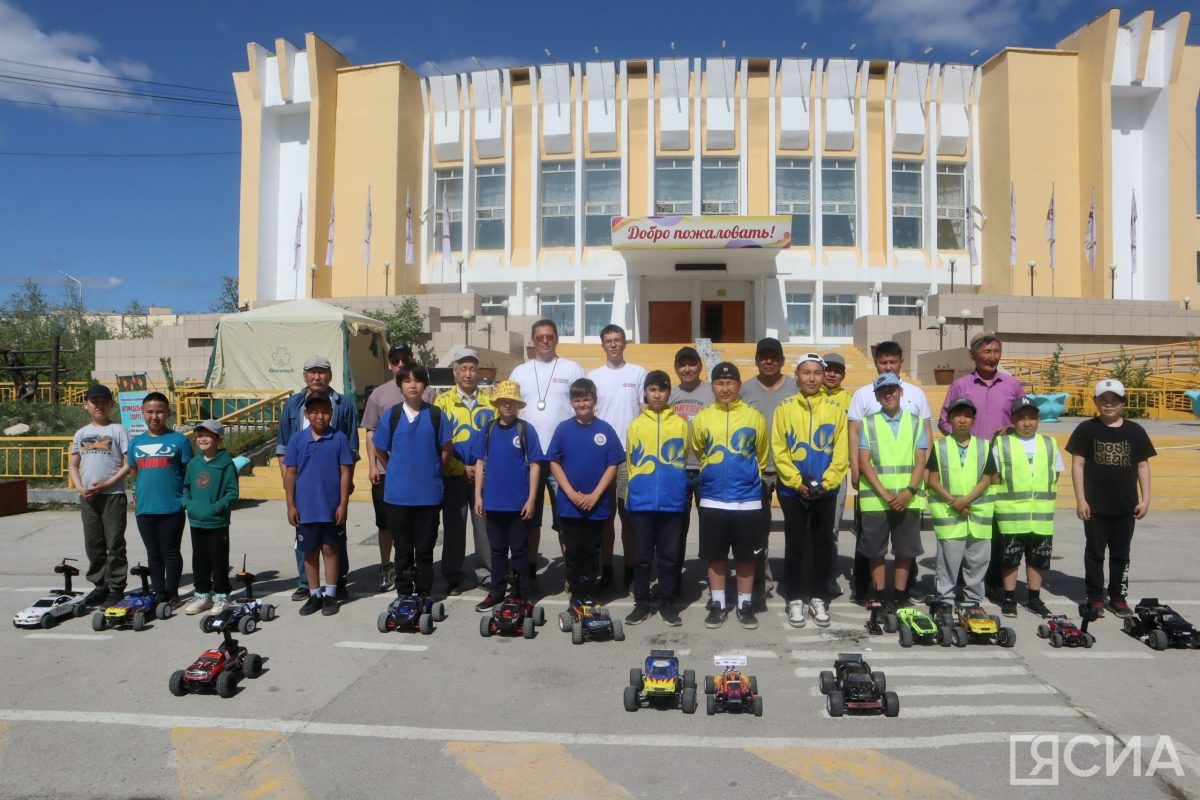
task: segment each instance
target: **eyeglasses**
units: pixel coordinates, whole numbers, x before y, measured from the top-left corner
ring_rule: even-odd
[[[547,342],[551,342],[556,340],[556,336],[552,334],[543,334],[532,337],[533,341]]]

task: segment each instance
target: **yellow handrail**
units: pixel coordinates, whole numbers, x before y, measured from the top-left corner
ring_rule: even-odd
[[[89,384],[88,382],[71,381],[58,383],[60,403],[71,405],[82,404],[83,396]],[[52,403],[50,382],[43,379],[38,382],[34,402],[43,403]],[[11,382],[0,382],[0,402],[12,402],[18,400],[15,385]]]
[[[55,436],[53,437],[10,437],[0,438],[0,478],[65,478],[69,471],[69,452],[73,436]]]
[[[232,454],[241,454],[263,442],[273,438],[278,429],[283,407],[292,392],[288,390],[271,390],[270,396],[240,408],[218,419],[225,426],[224,447]],[[243,402],[246,395],[252,392],[240,392]],[[188,438],[194,442],[194,433],[188,433]]]
[[[177,387],[175,394],[175,420],[178,425],[193,425],[208,419],[222,420],[244,408],[272,398],[282,393],[278,389],[208,389],[201,387]],[[291,392],[283,391],[285,398]]]

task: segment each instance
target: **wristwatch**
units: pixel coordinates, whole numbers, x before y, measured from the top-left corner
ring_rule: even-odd
[[[919,491],[918,487],[909,486],[908,488],[907,486],[907,491],[908,491],[915,496]]]

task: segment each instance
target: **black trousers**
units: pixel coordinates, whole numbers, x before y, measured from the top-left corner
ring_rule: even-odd
[[[193,582],[196,593],[203,594],[214,593],[228,595],[231,590],[229,575],[229,528],[198,528],[191,526],[190,531],[192,546]]]
[[[784,569],[784,596],[786,600],[810,600],[814,597],[823,597],[830,578],[831,554],[834,550],[832,526],[836,508],[836,493],[832,493],[812,502],[795,497],[779,497],[784,516],[785,538]],[[805,558],[806,546],[810,551],[809,559]]]
[[[636,557],[634,568],[633,586],[635,602],[642,605],[651,605],[655,602],[650,591],[650,581],[653,564],[657,561],[658,570],[657,599],[664,604],[670,603],[676,594],[679,566],[682,559],[682,533],[687,512],[639,512],[630,512],[630,520],[635,539]]]
[[[183,510],[173,514],[140,514],[135,517],[137,526],[147,552],[147,561],[150,572],[151,588],[157,592],[177,593],[183,566],[181,543],[186,517]]]
[[[600,556],[601,540],[604,521],[569,517],[560,517],[562,529],[561,536],[563,542],[567,581],[569,590],[573,596],[585,596],[593,592],[600,573]]]
[[[531,597],[531,581],[527,565],[528,559],[528,523],[522,519],[519,511],[502,512],[488,511],[485,516],[487,533],[490,547],[490,571],[491,581],[489,593],[495,596],[504,596],[510,571],[516,569],[519,596],[526,599]]]
[[[395,555],[394,559],[397,594],[405,594],[411,591],[426,596],[431,593],[434,581],[433,562],[433,552],[437,535],[440,506],[402,506],[388,503],[387,508],[388,529],[392,533]]]
[[[1111,599],[1127,597],[1131,544],[1136,519],[1129,515],[1093,515],[1091,519],[1084,522],[1085,544],[1084,559],[1086,592],[1089,601],[1104,599],[1104,566],[1105,550],[1108,550],[1109,566],[1108,593]]]

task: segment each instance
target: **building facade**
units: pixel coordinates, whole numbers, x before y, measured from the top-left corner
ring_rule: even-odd
[[[279,39],[274,53],[251,43],[248,70],[234,75],[243,122],[239,280],[244,298],[256,301],[473,290],[487,313],[551,316],[567,340],[592,341],[610,321],[623,325],[636,341],[751,341],[768,332],[795,342],[848,342],[857,316],[918,313],[930,294],[967,288],[992,294],[1153,299],[1200,297],[1200,227],[1196,205],[1196,118],[1200,48],[1186,46],[1188,13],[1157,25],[1149,11],[1123,23],[1114,9],[1048,50],[1006,48],[979,66],[839,58],[665,58],[480,68],[469,73],[421,76],[400,62],[355,66],[312,33],[301,50]],[[701,233],[631,240],[628,233],[669,228]],[[1049,242],[1052,196],[1054,244]]]

